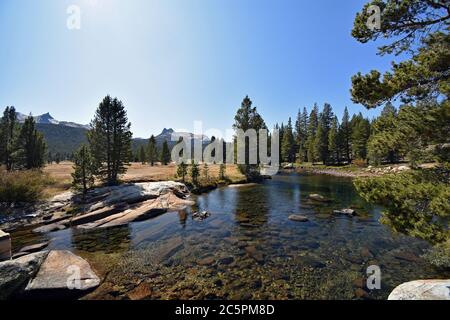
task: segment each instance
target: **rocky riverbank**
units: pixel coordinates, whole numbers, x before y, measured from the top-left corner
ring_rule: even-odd
[[[136,221],[141,221],[169,211],[180,210],[194,203],[189,199],[190,193],[187,187],[181,183],[169,181],[165,182],[136,183],[95,189],[89,192],[84,200],[70,191],[61,194],[54,197],[49,201],[24,208],[22,214],[16,213],[6,218],[0,225],[1,230],[9,231],[27,226],[36,226],[35,232],[45,233],[73,227],[88,229],[121,225]]]

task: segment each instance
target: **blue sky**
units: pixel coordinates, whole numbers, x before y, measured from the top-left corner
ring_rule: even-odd
[[[392,58],[376,56],[376,44],[360,44],[351,37],[353,19],[366,0],[335,1],[291,0],[178,0],[0,0],[0,108],[13,104],[20,112],[38,114],[50,112],[56,119],[88,124],[102,98],[107,94],[115,95],[125,103],[135,136],[146,137],[153,133],[158,133],[165,127],[192,129],[194,120],[202,120],[205,129],[214,128],[225,130],[231,128],[236,110],[245,95],[249,95],[269,126],[295,116],[298,108],[329,102],[340,118],[345,105],[349,107],[351,113],[361,112],[370,117],[378,114],[379,110],[367,111],[364,107],[352,104],[350,97],[351,76],[359,71],[366,72],[372,69],[387,70]],[[67,8],[72,3],[81,8],[81,30],[70,30],[66,28]]]

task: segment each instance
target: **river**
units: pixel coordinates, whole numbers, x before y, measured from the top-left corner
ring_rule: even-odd
[[[150,220],[116,228],[91,231],[65,230],[42,236],[32,235],[28,232],[15,234],[14,247],[37,241],[50,240],[50,249],[69,249],[87,259],[105,279],[101,286],[85,298],[94,299],[126,299],[138,295],[155,299],[386,299],[392,289],[403,282],[419,279],[449,277],[441,274],[420,257],[429,246],[426,242],[392,232],[390,228],[378,222],[383,208],[371,206],[358,196],[350,179],[319,175],[290,174],[286,173],[258,185],[220,188],[200,196],[195,196],[196,206],[181,212],[171,212]],[[367,268],[374,265],[380,268],[381,289],[370,290],[366,288]],[[332,214],[333,209],[356,208],[358,215],[354,217]],[[328,204],[308,201],[308,194],[317,193],[331,200]],[[309,222],[295,222],[288,219],[291,214],[300,214],[308,217]],[[192,212],[208,211],[211,215],[203,220],[193,218]]]

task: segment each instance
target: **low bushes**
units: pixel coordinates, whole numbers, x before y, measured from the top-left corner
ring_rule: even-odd
[[[6,170],[0,170],[0,203],[9,205],[16,203],[34,202],[42,198],[44,188],[52,183],[52,179],[47,175],[38,170],[20,171],[7,172]]]

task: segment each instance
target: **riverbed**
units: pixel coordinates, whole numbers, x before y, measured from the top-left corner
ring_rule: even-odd
[[[150,220],[114,228],[89,231],[70,229],[43,235],[33,234],[29,231],[16,232],[13,236],[13,246],[17,249],[24,245],[46,240],[50,241],[49,249],[68,249],[87,259],[104,280],[99,288],[83,299],[380,299],[386,299],[392,289],[403,282],[419,279],[444,278],[450,276],[432,268],[421,256],[430,246],[424,241],[394,233],[379,221],[382,208],[369,205],[357,195],[351,179],[331,176],[283,173],[258,185],[242,186],[238,188],[223,187],[194,198],[196,205],[180,212],[171,212]],[[381,289],[369,290],[366,285],[368,266],[377,265],[381,271]],[[332,210],[351,208],[356,210],[358,216],[336,215]],[[329,199],[327,203],[310,201],[307,196],[314,193]],[[306,216],[309,221],[298,223],[287,218],[294,214]],[[193,212],[207,211],[210,216],[194,218]]]

